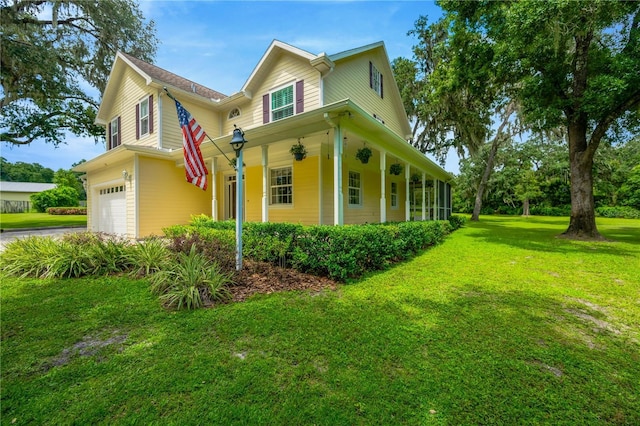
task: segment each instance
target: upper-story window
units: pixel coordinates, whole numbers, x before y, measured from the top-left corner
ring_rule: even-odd
[[[304,79],[277,89],[263,96],[263,124],[279,120],[304,112]]]
[[[369,79],[370,87],[383,99],[383,75],[379,71],[373,64],[372,62],[369,62]]]
[[[240,112],[239,108],[236,107],[229,111],[228,115],[228,119],[230,120],[234,118],[239,117],[241,114],[241,110]]]
[[[282,119],[293,115],[294,110],[293,99],[293,85],[291,85],[271,93],[271,106],[272,120],[274,121]]]
[[[109,149],[113,149],[121,144],[120,129],[120,117],[118,116],[112,120],[109,124],[108,148]]]
[[[147,97],[142,99],[136,106],[136,138],[138,139],[151,133],[153,133],[153,94]]]

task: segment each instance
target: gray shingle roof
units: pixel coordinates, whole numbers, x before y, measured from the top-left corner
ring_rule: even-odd
[[[49,183],[44,183],[22,182],[12,182],[2,181],[0,184],[0,191],[7,192],[19,192],[36,193],[55,188],[57,184]]]
[[[148,63],[123,52],[119,52],[141,70],[153,79],[173,86],[188,92],[192,92],[209,99],[222,99],[227,97],[227,96],[219,92],[204,86],[165,70],[155,65]]]

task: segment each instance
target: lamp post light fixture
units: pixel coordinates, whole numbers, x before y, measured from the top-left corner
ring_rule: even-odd
[[[242,231],[243,209],[243,182],[242,175],[243,159],[242,150],[246,142],[243,131],[234,125],[233,135],[230,143],[236,154],[236,210],[236,270],[239,271],[242,269]]]

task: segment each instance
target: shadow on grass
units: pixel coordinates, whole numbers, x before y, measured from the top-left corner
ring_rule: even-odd
[[[638,251],[620,246],[615,243],[627,243],[640,246],[640,228],[626,227],[617,227],[601,226],[601,233],[610,241],[583,241],[566,239],[559,236],[565,230],[552,223],[547,219],[533,219],[529,218],[524,222],[527,226],[514,225],[514,219],[492,219],[476,222],[470,222],[467,226],[473,229],[470,235],[482,239],[488,243],[504,244],[522,249],[561,253],[582,253],[591,256],[601,254],[623,256],[638,256]]]
[[[3,380],[3,418],[37,422],[119,423],[154,422],[192,424],[415,424],[556,423],[589,424],[603,422],[636,424],[640,422],[638,342],[630,341],[622,326],[595,307],[574,299],[559,299],[521,291],[489,291],[474,285],[441,293],[425,291],[414,284],[401,284],[384,294],[357,286],[323,294],[295,293],[259,297],[243,303],[195,312],[160,312],[140,287],[131,295],[127,281],[111,281],[107,297],[101,297],[99,287],[108,283],[69,280],[40,288],[27,287],[17,300],[3,301],[3,366],[13,365]],[[25,365],[16,365],[23,353],[35,347],[40,355],[56,356],[68,346],[105,328],[126,330],[121,352],[103,354],[103,359],[77,359],[63,366],[42,370],[46,360],[28,357]],[[91,288],[75,299],[70,297],[77,282]],[[594,326],[607,322],[613,325],[611,329]],[[17,330],[5,336],[5,329]]]

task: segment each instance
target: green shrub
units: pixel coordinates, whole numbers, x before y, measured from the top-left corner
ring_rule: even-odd
[[[215,221],[209,216],[203,214],[201,215],[195,215],[191,217],[191,221],[190,225],[197,227],[201,227],[206,228],[222,230],[234,230],[236,225],[235,220]]]
[[[152,237],[131,246],[126,255],[128,263],[131,265],[131,275],[139,277],[147,276],[159,271],[169,262],[171,253],[166,242],[162,239],[157,237]]]
[[[227,287],[231,280],[231,275],[223,272],[218,264],[209,260],[206,256],[199,252],[197,247],[194,243],[188,253],[177,253],[174,259],[163,266],[161,270],[151,275],[149,279],[153,293],[158,295],[164,306],[179,309],[196,309],[216,301],[224,301],[230,296]]]
[[[600,207],[596,208],[596,215],[598,216],[610,218],[640,219],[640,210],[631,207],[625,206],[619,206],[617,207]]]
[[[61,207],[78,205],[79,201],[79,196],[77,190],[73,188],[64,186],[65,187],[58,187],[31,195],[30,198],[32,206],[37,212],[44,213],[49,207]]]
[[[172,227],[169,231],[165,230],[165,233],[171,238],[169,248],[171,251],[179,253],[189,253],[193,246],[209,260],[214,261],[224,269],[229,270],[235,269],[235,235],[234,231],[228,230],[223,230],[199,227],[185,226],[187,227]]]
[[[453,231],[463,227],[467,220],[468,219],[464,216],[454,214],[449,217],[449,222],[451,226],[451,230]]]
[[[530,215],[547,216],[570,216],[571,208],[570,204],[565,206],[559,206],[555,207],[545,206],[532,206],[530,209]]]

